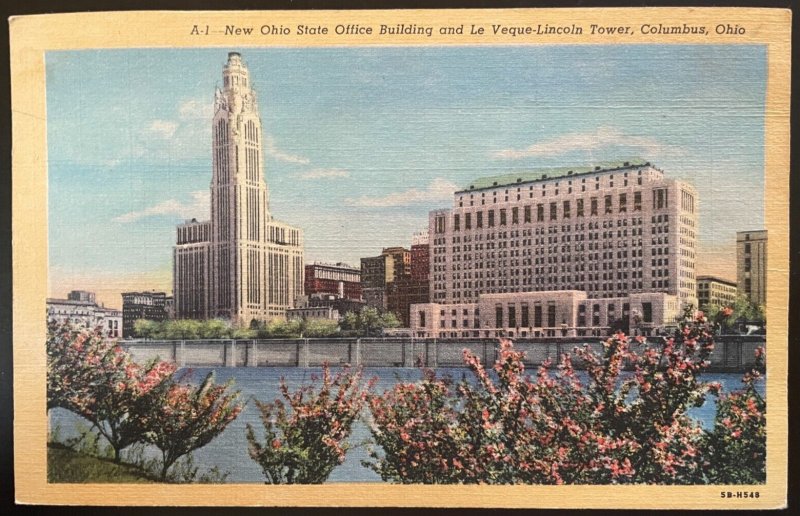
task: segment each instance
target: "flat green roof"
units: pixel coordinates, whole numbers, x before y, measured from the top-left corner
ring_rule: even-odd
[[[601,162],[593,166],[571,167],[540,168],[513,173],[479,178],[471,182],[458,192],[486,189],[532,182],[544,181],[564,177],[573,177],[577,175],[644,166],[651,164],[647,160],[639,158],[632,158],[625,160]]]

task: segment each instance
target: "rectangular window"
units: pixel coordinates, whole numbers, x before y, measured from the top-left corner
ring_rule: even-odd
[[[495,327],[498,328],[502,328],[503,326],[503,310],[502,306],[496,306],[495,323]]]
[[[512,305],[508,307],[508,325],[510,328],[514,328],[517,326],[516,323],[516,307]]]
[[[641,211],[642,205],[642,193],[639,191],[635,192],[634,193],[634,203],[633,210],[636,211]]]
[[[494,210],[489,210],[488,213],[488,227],[494,227],[495,223]]]
[[[534,308],[534,322],[533,326],[536,327],[542,327],[542,306],[540,305],[535,305]]]
[[[529,223],[532,221],[531,216],[531,207],[532,206],[528,205],[524,207],[524,221],[525,223]]]
[[[543,204],[538,204],[537,207],[537,221],[540,222],[544,221],[544,208]]]
[[[642,304],[643,318],[643,322],[648,323],[653,323],[652,312],[652,303],[647,302]]]
[[[566,218],[570,218],[571,216],[571,205],[570,201],[563,201],[563,217]]]
[[[627,210],[627,194],[622,192],[619,196],[619,212],[626,212]]]
[[[465,229],[469,230],[470,228],[471,230],[472,220],[471,213],[466,213],[465,216]]]
[[[426,315],[424,311],[419,311],[419,323],[421,327],[426,327]]]
[[[745,243],[744,246],[744,252],[747,253],[751,253],[751,244],[749,243]]]
[[[744,261],[744,271],[746,272],[750,272],[751,270],[751,259],[750,257],[746,257]]]
[[[444,215],[437,215],[435,219],[435,232],[438,233],[444,233],[445,231],[445,219]]]
[[[455,214],[454,217],[454,231],[459,231],[460,229],[460,216],[459,214]]]
[[[598,199],[593,197],[592,199],[591,197],[590,215],[594,216],[598,215]]]
[[[592,325],[597,328],[600,324],[600,318],[599,314],[600,306],[599,304],[593,304]]]
[[[604,205],[605,213],[608,214],[612,213],[612,196],[610,195],[606,195],[604,199]]]
[[[557,218],[557,203],[555,202],[551,202],[550,205],[550,220],[556,220]]]
[[[577,205],[576,208],[577,213],[575,214],[579,217],[584,217],[584,200],[579,198],[576,202]]]
[[[548,327],[555,327],[556,325],[556,306],[553,304],[549,304],[548,307]]]
[[[529,314],[529,307],[528,305],[523,303],[521,307],[521,326],[524,327],[529,327],[530,325]]]
[[[484,212],[480,211],[476,213],[477,217],[476,224],[477,228],[482,228],[483,226],[483,213]]]
[[[667,193],[667,189],[659,189],[655,190],[654,203],[654,209],[660,209],[668,207]]]
[[[499,224],[502,226],[506,225],[507,220],[506,219],[506,209],[500,209],[500,219]]]
[[[513,207],[512,210],[512,224],[518,224],[519,222],[519,211],[518,207]]]

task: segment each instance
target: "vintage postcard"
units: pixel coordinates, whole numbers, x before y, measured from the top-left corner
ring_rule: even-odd
[[[787,499],[787,364],[790,11],[776,9],[644,8],[397,11],[150,12],[61,14],[12,18],[15,461],[17,501],[26,504],[654,508],[780,508]]]

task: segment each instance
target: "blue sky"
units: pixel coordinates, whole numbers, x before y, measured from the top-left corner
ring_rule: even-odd
[[[478,177],[548,166],[577,166],[636,156],[647,158],[672,177],[690,179],[700,192],[699,271],[736,279],[732,254],[736,230],[763,228],[764,119],[766,52],[763,46],[616,45],[612,46],[495,46],[284,49],[153,49],[52,52],[47,53],[50,296],[60,296],[74,288],[94,289],[108,305],[120,305],[119,291],[130,289],[171,289],[171,257],[175,224],[192,217],[207,219],[211,173],[210,124],[213,95],[229,50],[241,50],[257,92],[265,136],[265,172],[273,215],[305,229],[306,260],[343,261],[358,265],[358,258],[378,254],[384,246],[409,245],[412,233],[427,226],[427,211],[451,205],[452,191]]]

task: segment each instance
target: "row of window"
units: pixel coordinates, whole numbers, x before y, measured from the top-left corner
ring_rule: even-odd
[[[486,212],[486,221],[487,227],[494,227],[496,222],[496,211],[500,227],[508,224],[508,208],[501,208],[497,210],[491,209]],[[628,208],[628,197],[626,192],[618,195],[617,213],[626,213]],[[561,219],[567,219],[572,217],[572,201],[566,200],[561,202]],[[559,202],[550,202],[548,212],[550,221],[559,220]],[[533,205],[525,205],[522,211],[522,222],[527,223],[533,222]],[[613,214],[613,195],[604,195],[604,214]],[[599,199],[594,197],[590,199],[589,216],[599,216]],[[510,224],[520,224],[520,207],[511,207],[510,212]],[[576,199],[575,204],[575,216],[580,217],[585,216],[584,199]],[[642,199],[641,192],[634,192],[632,210],[637,211],[642,210]],[[536,222],[545,222],[545,204],[537,204],[536,209]],[[445,222],[444,215],[437,215],[435,229],[436,233],[443,233],[445,229]],[[474,228],[484,228],[484,211],[476,211]],[[464,230],[473,229],[473,212],[464,213]],[[453,214],[453,231],[461,231],[461,214]]]

